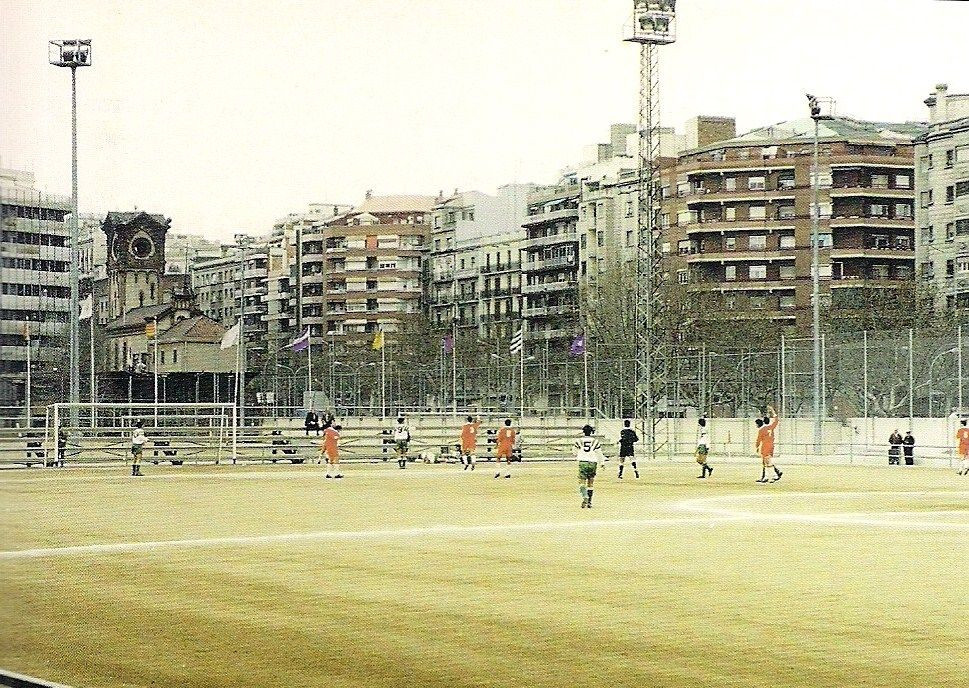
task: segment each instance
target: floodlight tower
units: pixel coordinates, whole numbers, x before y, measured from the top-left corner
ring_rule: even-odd
[[[79,373],[79,257],[78,210],[77,134],[76,72],[78,67],[92,66],[91,39],[70,39],[49,42],[49,64],[60,67],[67,67],[71,69],[72,127],[72,206],[70,228],[70,312],[68,320],[69,326],[69,353],[70,375],[69,400],[71,404],[69,417],[72,428],[78,425],[78,411],[80,382]]]
[[[665,393],[670,350],[665,326],[661,319],[664,303],[664,281],[658,237],[661,195],[660,166],[660,125],[658,53],[659,47],[675,42],[675,0],[634,0],[632,33],[624,40],[640,44],[638,140],[637,275],[636,300],[636,416],[644,423],[643,434],[649,458],[656,458],[659,448],[657,433],[659,421],[659,403]]]

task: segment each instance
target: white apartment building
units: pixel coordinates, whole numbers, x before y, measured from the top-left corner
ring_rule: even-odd
[[[929,110],[929,131],[917,141],[915,184],[917,199],[915,215],[916,221],[916,262],[919,278],[935,287],[938,308],[969,309],[969,94],[951,94],[946,84],[940,84],[925,102]]]
[[[446,328],[453,323],[459,332],[473,334],[482,339],[505,339],[521,325],[521,270],[520,253],[524,232],[521,225],[526,216],[527,198],[537,187],[532,184],[511,184],[500,187],[494,196],[475,191],[457,193],[437,203],[431,213],[431,247],[427,275],[427,307],[430,320],[435,327]]]
[[[0,168],[0,314],[0,406],[20,407],[24,403],[27,366],[27,340],[24,335],[29,332],[32,362],[44,375],[33,378],[34,400],[42,403],[39,392],[48,391],[56,395],[58,385],[63,381],[66,368],[63,363],[68,328],[67,321],[70,303],[69,272],[69,229],[65,219],[70,210],[70,199],[36,190],[33,173]]]

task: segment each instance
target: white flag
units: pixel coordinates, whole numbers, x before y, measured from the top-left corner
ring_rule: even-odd
[[[226,332],[221,341],[221,349],[225,350],[237,345],[240,337],[240,322],[238,322]]]
[[[515,354],[519,353],[522,349],[524,328],[520,328],[513,336],[510,345],[509,350],[511,354]]]
[[[89,295],[80,301],[80,320],[84,320],[92,318],[93,312],[93,299],[92,295]]]

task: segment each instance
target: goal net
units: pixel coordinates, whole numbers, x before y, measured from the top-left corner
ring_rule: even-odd
[[[235,408],[233,404],[207,403],[55,403],[46,407],[45,428],[45,452],[48,464],[61,462],[86,463],[128,461],[131,457],[131,434],[139,420],[148,440],[143,455],[144,462],[171,463],[219,462],[234,459],[237,436]]]

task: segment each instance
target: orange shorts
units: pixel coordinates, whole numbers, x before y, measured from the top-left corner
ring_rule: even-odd
[[[512,447],[499,446],[496,451],[496,458],[510,459],[512,455]]]

